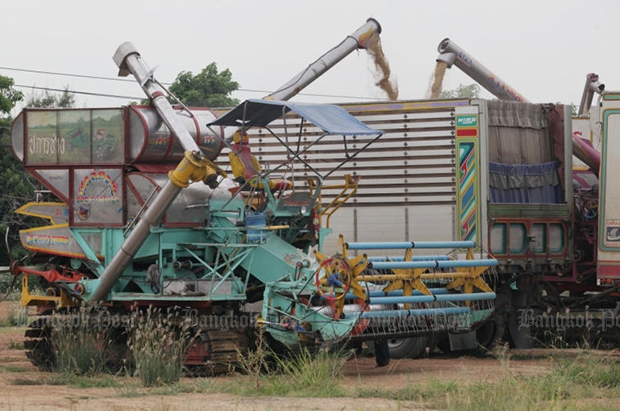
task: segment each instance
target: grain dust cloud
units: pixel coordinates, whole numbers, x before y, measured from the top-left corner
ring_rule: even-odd
[[[398,87],[394,79],[390,79],[391,72],[389,64],[382,49],[380,39],[371,45],[368,51],[373,60],[375,70],[374,74],[377,79],[376,85],[380,87],[384,91],[385,91],[390,101],[398,100]]]

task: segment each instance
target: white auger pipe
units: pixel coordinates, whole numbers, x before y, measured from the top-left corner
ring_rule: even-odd
[[[440,42],[438,49],[440,54],[435,61],[446,63],[449,69],[454,64],[465,73],[499,99],[504,100],[522,102],[527,102],[529,101],[483,65],[474,59],[471,55],[461,48],[448,38],[446,38]]]

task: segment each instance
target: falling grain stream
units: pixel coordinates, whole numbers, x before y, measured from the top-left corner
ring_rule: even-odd
[[[430,99],[438,99],[442,91],[442,84],[447,65],[446,63],[441,61],[437,61],[434,75],[434,79],[433,83],[431,87],[431,92]]]
[[[375,68],[375,76],[379,79],[375,84],[385,91],[390,101],[398,100],[398,87],[394,79],[390,79],[391,72],[389,64],[383,52],[380,40],[370,46],[368,51],[373,60]]]

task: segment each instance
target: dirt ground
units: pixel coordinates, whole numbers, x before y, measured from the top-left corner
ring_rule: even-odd
[[[52,385],[55,374],[38,372],[29,362],[21,346],[24,328],[5,327],[0,330],[0,410],[6,410],[191,410],[214,409],[269,410],[291,409],[318,410],[368,410],[425,409],[423,404],[376,398],[322,398],[242,397],[220,393],[189,393],[160,395],[148,392],[138,396],[122,395],[122,388],[76,388],[65,385]],[[551,364],[542,354],[538,359],[510,361],[508,365],[492,357],[445,356],[437,355],[418,360],[393,360],[388,367],[376,368],[373,358],[354,359],[347,362],[343,385],[397,389],[425,382],[431,379],[442,381],[465,381],[470,382],[492,380],[507,371],[526,375],[545,372]],[[18,302],[1,302],[0,307],[0,319],[6,319],[9,311],[19,309]],[[215,379],[220,382],[233,377],[222,376]]]

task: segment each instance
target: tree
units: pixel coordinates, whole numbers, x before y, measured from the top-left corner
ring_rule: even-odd
[[[14,83],[14,79],[4,76],[0,76],[0,112],[4,115],[8,115],[17,102],[21,101],[23,98],[23,93],[14,89],[13,87]]]
[[[217,63],[212,62],[198,74],[194,76],[192,72],[181,72],[170,87],[170,91],[180,99],[186,106],[207,107],[226,107],[235,106],[240,103],[238,100],[230,97],[231,93],[239,88],[239,84],[232,80],[232,74],[228,68],[218,73]]]
[[[465,85],[461,84],[455,89],[442,91],[439,96],[439,98],[479,98],[480,90],[480,86],[474,83],[475,84]]]
[[[0,191],[2,195],[0,199],[0,229],[2,236],[1,242],[4,243],[4,235],[8,226],[12,223],[16,215],[13,212],[17,205],[24,204],[20,201],[26,197],[30,197],[33,191],[32,178],[27,177],[21,163],[16,160],[10,147],[10,133],[12,120],[9,113],[23,97],[23,93],[13,88],[14,82],[12,78],[0,76]],[[0,249],[0,265],[7,265],[10,261],[6,248],[3,243]],[[13,235],[10,240],[10,244],[19,243]]]
[[[33,92],[30,96],[26,103],[26,107],[43,108],[72,108],[75,104],[75,97],[69,90],[69,86],[66,86],[62,94],[59,95],[55,94],[51,94],[47,89],[42,95],[38,95]]]

